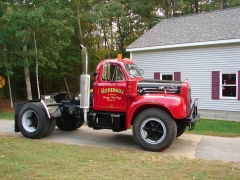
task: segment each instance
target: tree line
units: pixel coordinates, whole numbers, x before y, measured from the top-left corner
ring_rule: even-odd
[[[4,77],[8,85],[0,89],[1,97],[20,98],[24,98],[30,100],[34,98],[40,98],[40,94],[51,94],[55,92],[68,92],[68,97],[73,98],[74,94],[79,92],[79,77],[83,70],[84,58],[79,48],[79,44],[83,44],[87,48],[89,57],[89,72],[93,72],[98,62],[102,59],[116,57],[118,53],[123,54],[123,57],[130,57],[126,51],[126,47],[143,34],[163,19],[191,14],[223,9],[240,5],[240,0],[99,0],[2,0],[0,3],[0,76]]]

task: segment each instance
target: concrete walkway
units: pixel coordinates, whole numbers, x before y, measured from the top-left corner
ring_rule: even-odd
[[[240,162],[240,137],[234,138],[228,138],[208,136],[196,135],[188,134],[184,133],[181,137],[175,139],[174,143],[168,149],[160,153],[177,157],[196,158],[210,160],[217,160],[225,162]],[[44,141],[55,142],[78,145],[81,146],[94,146],[108,148],[117,148],[128,149],[141,150],[139,146],[135,142],[131,130],[120,132],[113,132],[110,130],[94,130],[85,126],[83,126],[77,130],[70,132],[66,132],[62,131],[57,128],[55,130],[50,136],[40,139]],[[14,120],[0,120],[0,134],[5,134],[10,135],[16,137],[24,138],[21,133],[14,133]]]

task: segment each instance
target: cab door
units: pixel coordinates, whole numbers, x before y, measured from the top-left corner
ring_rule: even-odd
[[[94,91],[98,91],[94,93],[94,101],[93,106],[94,110],[113,111],[121,112],[125,112],[127,103],[126,102],[126,81],[125,76],[123,72],[123,70],[119,64],[115,63],[111,63],[107,62],[103,66],[99,81],[95,84],[94,85]]]

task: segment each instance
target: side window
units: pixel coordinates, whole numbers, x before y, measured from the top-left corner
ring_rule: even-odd
[[[102,75],[102,80],[109,80],[110,78],[110,64],[109,63],[105,63],[103,66]]]
[[[122,71],[119,67],[115,67],[117,68],[116,71],[116,78],[117,82],[119,80],[125,80],[125,79],[124,75]]]
[[[105,65],[104,63],[102,75],[102,80],[115,81],[120,81],[125,79],[124,75],[122,71],[119,66],[115,65],[117,64],[110,63],[106,63]]]

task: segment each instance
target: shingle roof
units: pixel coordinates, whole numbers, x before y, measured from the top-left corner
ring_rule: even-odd
[[[172,45],[190,43],[203,42],[223,40],[236,39],[240,39],[240,5],[239,7],[209,12],[190,15],[179,17],[171,18],[162,20],[155,26],[127,47],[127,49],[141,48],[150,47]]]

